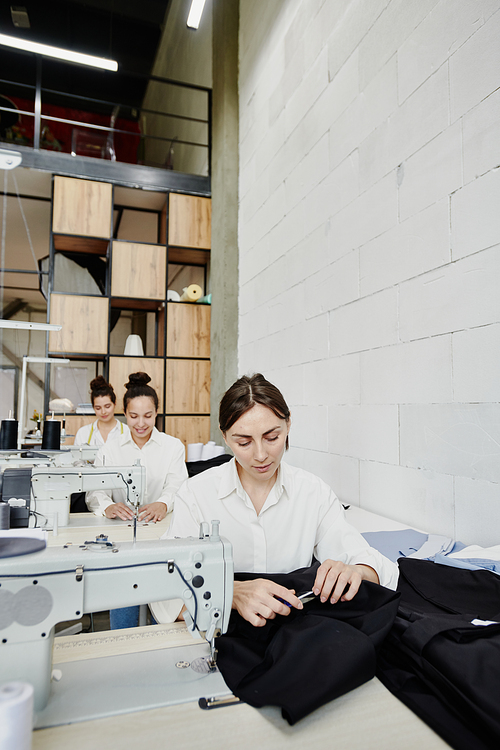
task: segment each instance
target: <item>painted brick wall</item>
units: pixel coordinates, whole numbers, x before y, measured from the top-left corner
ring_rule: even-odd
[[[322,475],[343,501],[437,532],[479,544],[497,544],[500,525],[500,9],[500,0],[243,0],[240,4],[240,271],[239,372],[261,371],[282,389],[293,411],[289,461]]]

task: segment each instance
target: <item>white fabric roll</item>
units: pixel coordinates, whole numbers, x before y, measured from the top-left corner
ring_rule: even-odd
[[[215,446],[215,441],[209,441],[208,443],[204,445],[201,454],[201,460],[207,460],[213,457],[213,449]]]
[[[174,290],[170,289],[167,292],[167,301],[179,302],[180,300],[180,296],[178,292]]]
[[[201,459],[202,451],[203,447],[203,443],[194,443],[188,444],[187,449],[187,462],[193,461],[197,461]]]
[[[0,685],[0,750],[31,750],[32,746],[33,711],[33,688],[31,684],[20,682],[11,682]]]

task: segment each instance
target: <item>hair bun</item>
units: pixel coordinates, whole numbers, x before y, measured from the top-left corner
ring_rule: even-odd
[[[137,372],[135,373],[129,374],[129,378],[128,383],[125,384],[125,387],[127,390],[133,387],[147,385],[151,381],[151,377],[147,373],[143,372]]]
[[[95,391],[104,388],[110,387],[109,383],[106,380],[102,375],[99,375],[91,381],[90,386],[91,391]]]

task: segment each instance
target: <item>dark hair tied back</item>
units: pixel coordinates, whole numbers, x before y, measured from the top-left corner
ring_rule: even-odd
[[[150,376],[144,372],[137,372],[129,375],[129,380],[125,385],[126,391],[124,395],[123,402],[124,412],[126,412],[129,401],[135,398],[143,396],[151,398],[157,412],[159,407],[159,402],[156,390],[149,385],[151,380]]]
[[[90,384],[91,402],[94,405],[95,398],[99,397],[108,396],[114,405],[116,402],[116,396],[112,386],[108,383],[102,375],[100,375],[93,379]]]
[[[244,376],[239,379],[229,388],[221,399],[219,411],[219,426],[224,435],[239,418],[256,404],[260,404],[267,407],[279,418],[288,421],[290,417],[290,411],[283,396],[277,387],[265,379],[262,374],[257,373],[251,376]],[[288,436],[285,443],[288,449]]]

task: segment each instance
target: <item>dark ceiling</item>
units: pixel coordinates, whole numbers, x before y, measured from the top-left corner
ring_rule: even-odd
[[[13,7],[26,7],[31,28],[15,28],[11,13],[11,2],[1,1],[0,6],[0,32],[7,34],[116,60],[119,66],[118,74],[42,58],[42,88],[124,104],[130,107],[140,107],[147,83],[144,77],[150,74],[171,0],[51,0],[47,4],[36,0],[18,0]],[[5,84],[5,79],[33,85],[36,79],[36,64],[34,55],[0,47],[1,86],[3,93],[14,95],[13,89]],[[43,100],[56,104],[61,102],[60,97],[44,92]],[[25,88],[26,98],[34,99],[34,93]],[[95,111],[107,109],[94,104]]]

